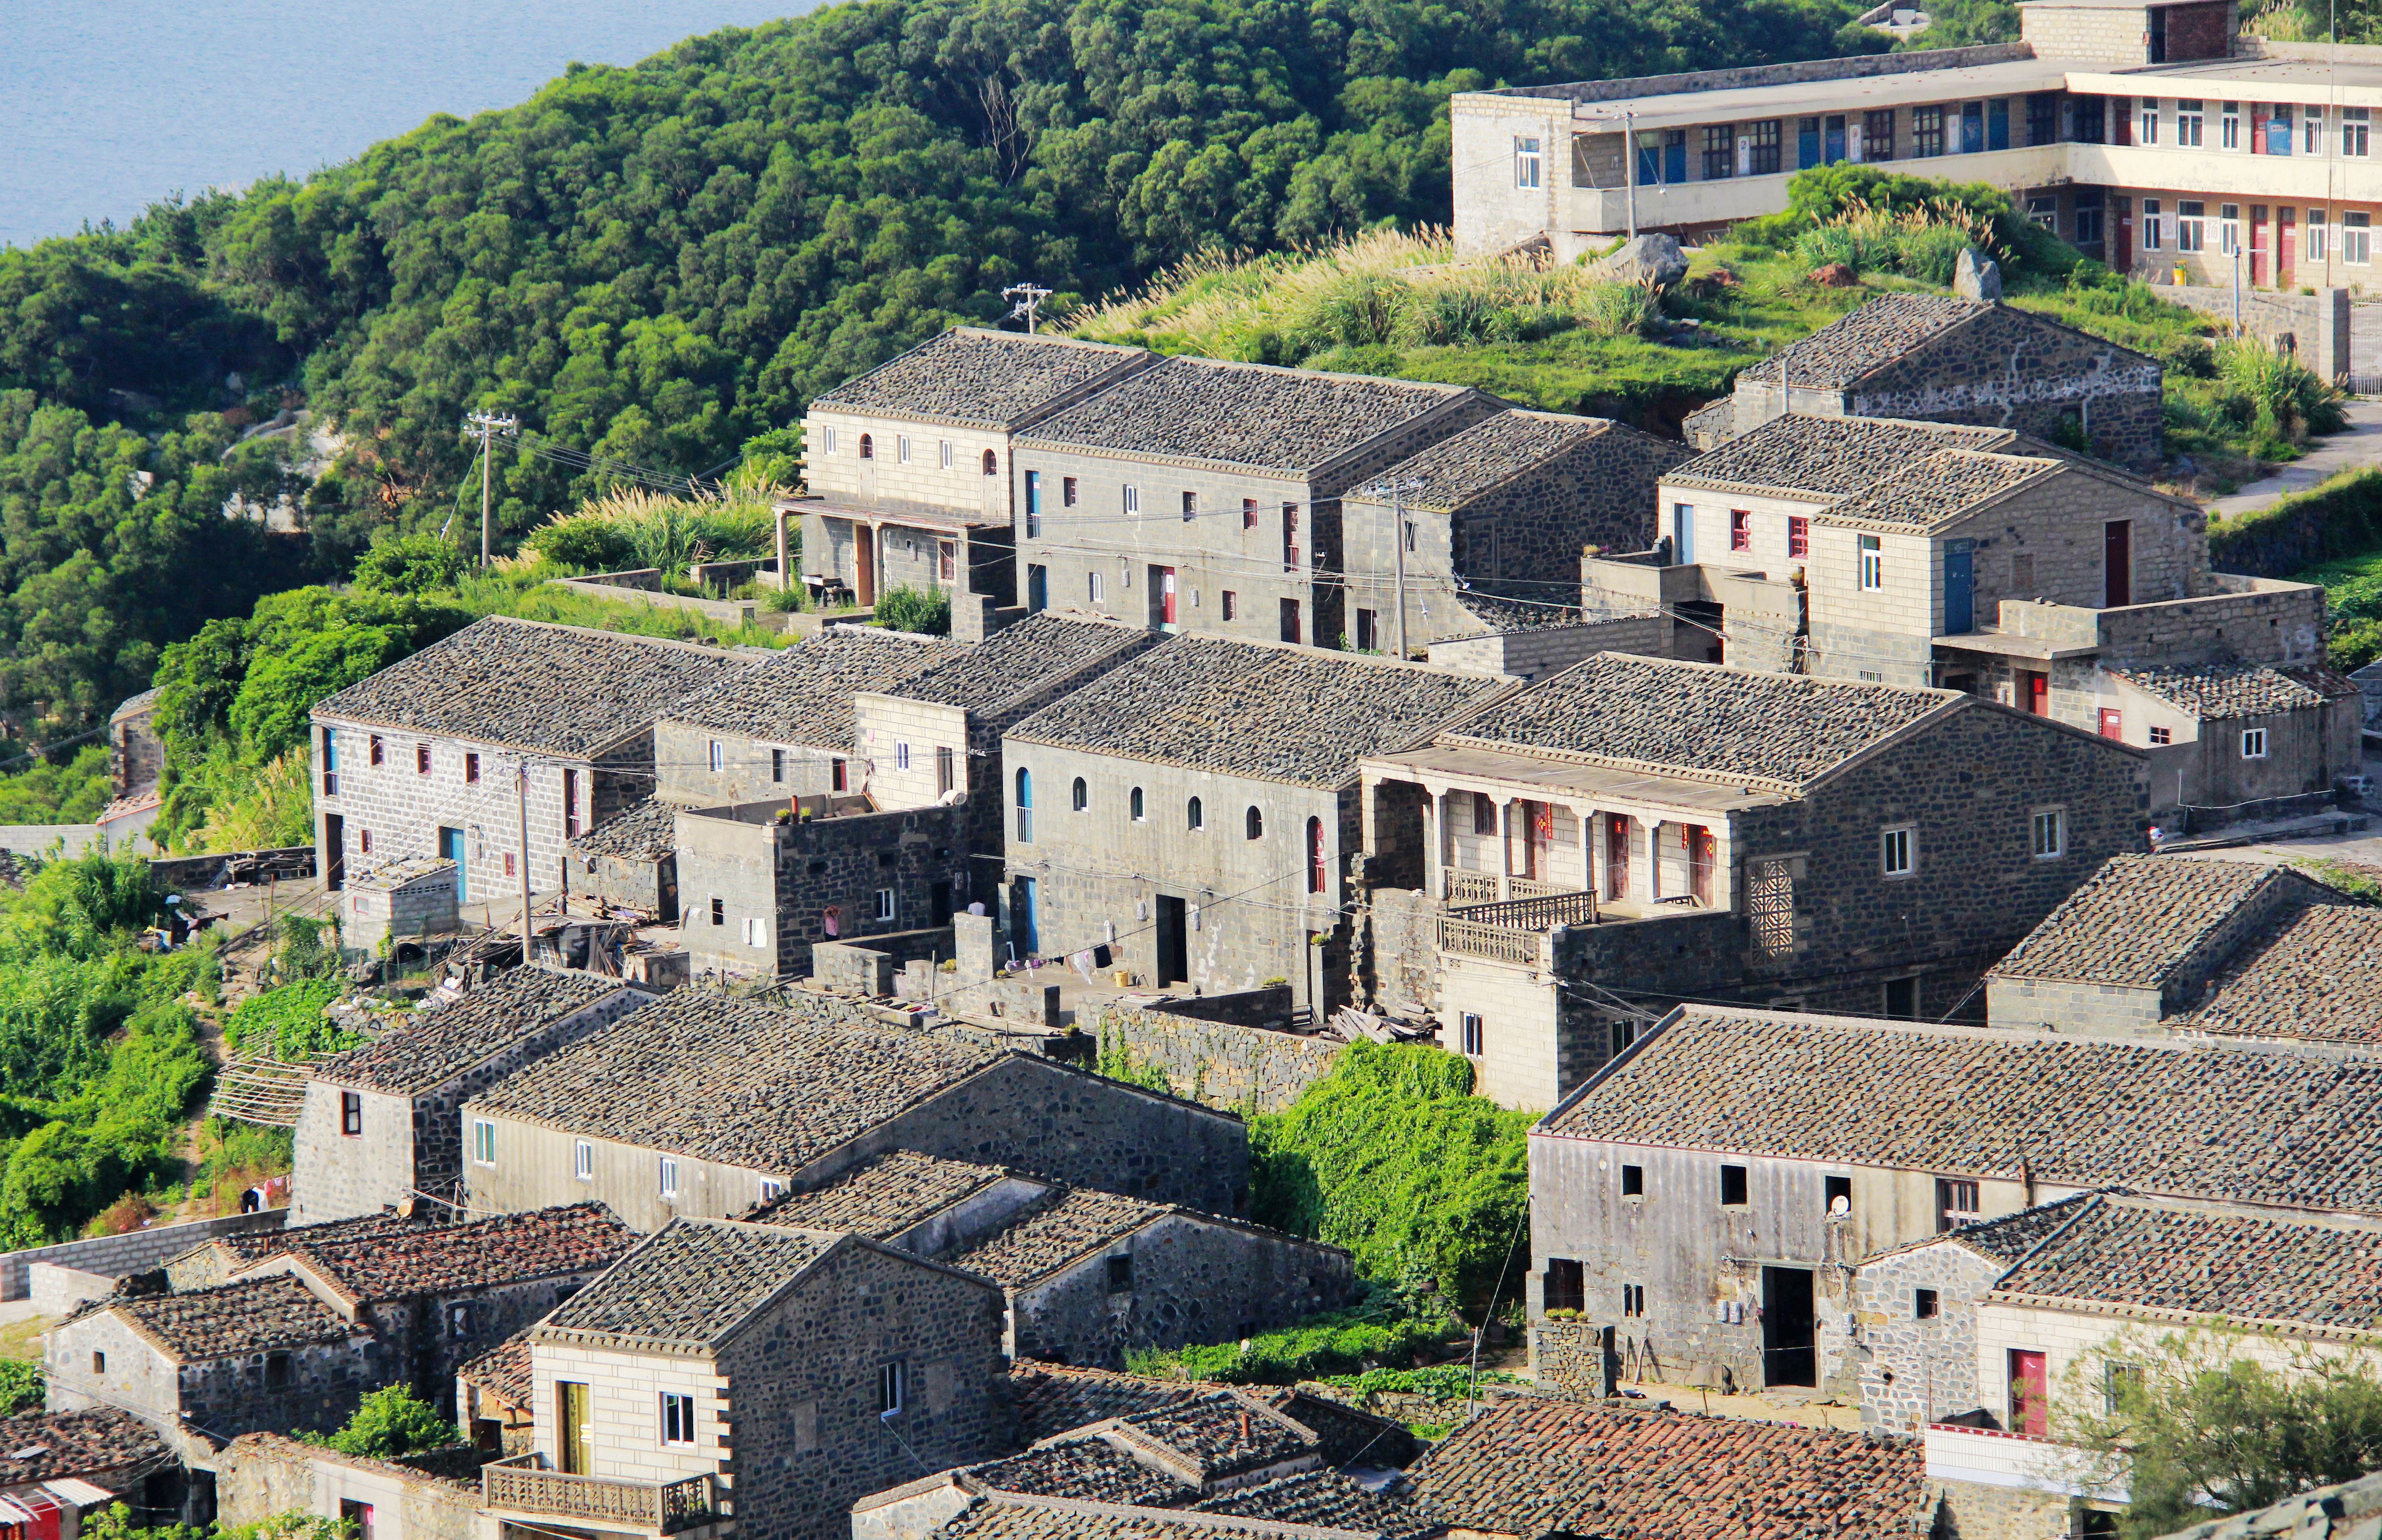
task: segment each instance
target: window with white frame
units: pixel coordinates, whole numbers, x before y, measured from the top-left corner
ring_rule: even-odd
[[[896,919],[897,904],[895,889],[888,887],[875,890],[875,921],[881,923],[889,923]]]
[[[743,944],[749,947],[758,948],[769,947],[772,941],[768,920],[765,917],[745,917],[742,923]]]
[[[2065,820],[2064,808],[2037,809],[2031,814],[2031,851],[2033,858],[2040,860],[2055,859],[2065,855]]]
[[[2177,248],[2179,251],[2193,252],[2204,250],[2204,202],[2198,201],[2179,201],[2178,206]]]
[[[1097,605],[1105,603],[1105,593],[1104,575],[1098,571],[1088,573],[1087,594],[1090,603]]]
[[[676,1201],[680,1193],[680,1170],[677,1156],[664,1155],[657,1158],[657,1190],[659,1197],[666,1201]]]
[[[2228,203],[2220,206],[2220,252],[2229,256],[2241,251],[2240,205]]]
[[[839,438],[838,430],[833,427],[828,427],[823,430],[823,442],[825,453],[831,456],[838,452]]]
[[[2193,148],[2202,146],[2204,141],[2204,110],[2203,101],[2194,99],[2182,99],[2178,102],[2176,143],[2181,147]]]
[[[578,1140],[574,1142],[573,1157],[573,1175],[575,1179],[582,1181],[592,1181],[594,1162],[592,1142],[585,1140]]]
[[[764,1203],[771,1202],[782,1196],[785,1191],[785,1184],[780,1179],[760,1178],[758,1185],[760,1201]]]
[[[1915,872],[1915,830],[1910,826],[1905,825],[1881,830],[1881,872],[1887,877],[1909,876]]]
[[[905,741],[897,741],[895,748],[895,769],[904,771],[910,769],[910,745]]]
[[[2311,208],[2306,211],[2306,220],[2303,231],[2303,257],[2307,262],[2319,263],[2327,261],[2328,244],[2328,224],[2326,209]]]
[[[878,1378],[878,1412],[880,1419],[889,1419],[901,1413],[903,1410],[906,1387],[905,1364],[898,1360],[880,1365]]]
[[[2340,224],[2340,258],[2346,264],[2362,266],[2371,264],[2371,215],[2365,212],[2344,213]]]
[[[1461,1052],[1467,1057],[1480,1057],[1484,1051],[1483,1045],[1485,1034],[1483,1018],[1478,1013],[1462,1013],[1460,1021],[1461,1040]]]
[[[2153,147],[2159,142],[2160,125],[2159,102],[2158,98],[2144,98],[2141,108],[2138,138],[2141,144]]]
[[[1542,185],[1542,160],[1541,141],[1534,137],[1516,137],[1514,141],[1516,188],[1534,190]]]
[[[2161,249],[2164,243],[2164,223],[2161,200],[2145,199],[2143,203],[2142,241],[2144,250],[2155,251]]]
[[[2223,104],[2221,129],[2221,147],[2227,150],[2237,150],[2241,149],[2240,104],[2234,102],[2228,102]]]
[[[496,1163],[496,1127],[491,1119],[473,1119],[473,1156],[476,1164],[492,1167]]]
[[[1875,592],[1883,590],[1883,568],[1881,538],[1873,535],[1862,535],[1859,537],[1858,558],[1858,586],[1864,591]]]
[[[2321,154],[2324,142],[2322,109],[2314,104],[2309,104],[2304,107],[2301,142],[2301,153],[2308,155]]]
[[[2370,152],[2370,109],[2362,107],[2341,108],[2341,153],[2345,156],[2364,158]]]
[[[1140,510],[1138,486],[1128,483],[1122,487],[1122,511],[1127,516],[1137,516]]]
[[[911,458],[911,442],[907,435],[897,435],[897,460],[901,463],[907,463]]]
[[[718,740],[710,740],[708,744],[708,764],[710,771],[717,773],[724,770],[724,745]]]
[[[947,440],[939,442],[939,461],[941,469],[948,470],[952,468],[954,461],[954,452],[952,444]]]
[[[694,1399],[690,1396],[664,1392],[660,1394],[661,1427],[661,1441],[666,1446],[691,1446],[695,1442],[694,1426]]]
[[[2254,760],[2267,757],[2268,751],[2267,729],[2262,727],[2242,730],[2241,737],[2241,752],[2243,760]]]

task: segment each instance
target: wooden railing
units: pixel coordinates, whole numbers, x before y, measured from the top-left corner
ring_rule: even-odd
[[[711,1476],[703,1473],[669,1483],[652,1483],[567,1473],[543,1469],[543,1456],[531,1453],[483,1466],[484,1501],[488,1507],[623,1524],[657,1534],[670,1534],[715,1517]]]

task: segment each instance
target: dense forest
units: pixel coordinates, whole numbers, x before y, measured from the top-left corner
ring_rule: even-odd
[[[696,38],[634,68],[574,68],[522,105],[464,122],[446,116],[309,178],[159,204],[131,225],[0,253],[0,712],[15,735],[49,743],[84,730],[152,677],[163,646],[297,582],[341,579],[377,532],[444,527],[475,466],[458,424],[470,409],[507,411],[566,446],[685,474],[716,472],[753,450],[784,453],[807,397],[952,322],[998,319],[1001,286],[1029,275],[1072,300],[1139,281],[1198,250],[1283,247],[1381,224],[1444,221],[1450,202],[1445,97],[1457,89],[1794,58],[1884,46],[1842,0],[1479,0],[1459,6],[1377,1],[856,0],[775,25]],[[495,469],[509,538],[594,488],[515,444]],[[253,521],[215,517],[235,495],[255,508],[288,497],[310,535],[266,537]],[[337,439],[289,431],[299,409]]]

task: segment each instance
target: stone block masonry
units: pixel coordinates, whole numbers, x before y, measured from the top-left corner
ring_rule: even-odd
[[[31,1265],[43,1263],[116,1277],[161,1266],[168,1259],[219,1236],[278,1229],[289,1216],[287,1210],[276,1209],[174,1225],[151,1227],[119,1235],[104,1236],[9,1253],[0,1258],[0,1300],[21,1300],[30,1297]]]
[[[1344,1045],[1337,1040],[1223,1021],[1204,1021],[1165,1010],[1110,1003],[1097,1008],[1086,1029],[1098,1034],[1105,1053],[1123,1054],[1135,1068],[1162,1071],[1175,1094],[1216,1106],[1261,1112],[1280,1111],[1329,1071]],[[1289,990],[1271,991],[1283,997],[1283,1015],[1289,1015]]]

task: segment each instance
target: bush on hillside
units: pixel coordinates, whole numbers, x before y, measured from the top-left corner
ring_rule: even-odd
[[[951,597],[940,590],[927,591],[906,586],[896,586],[880,593],[874,606],[874,624],[889,629],[924,635],[948,636],[951,626]]]

